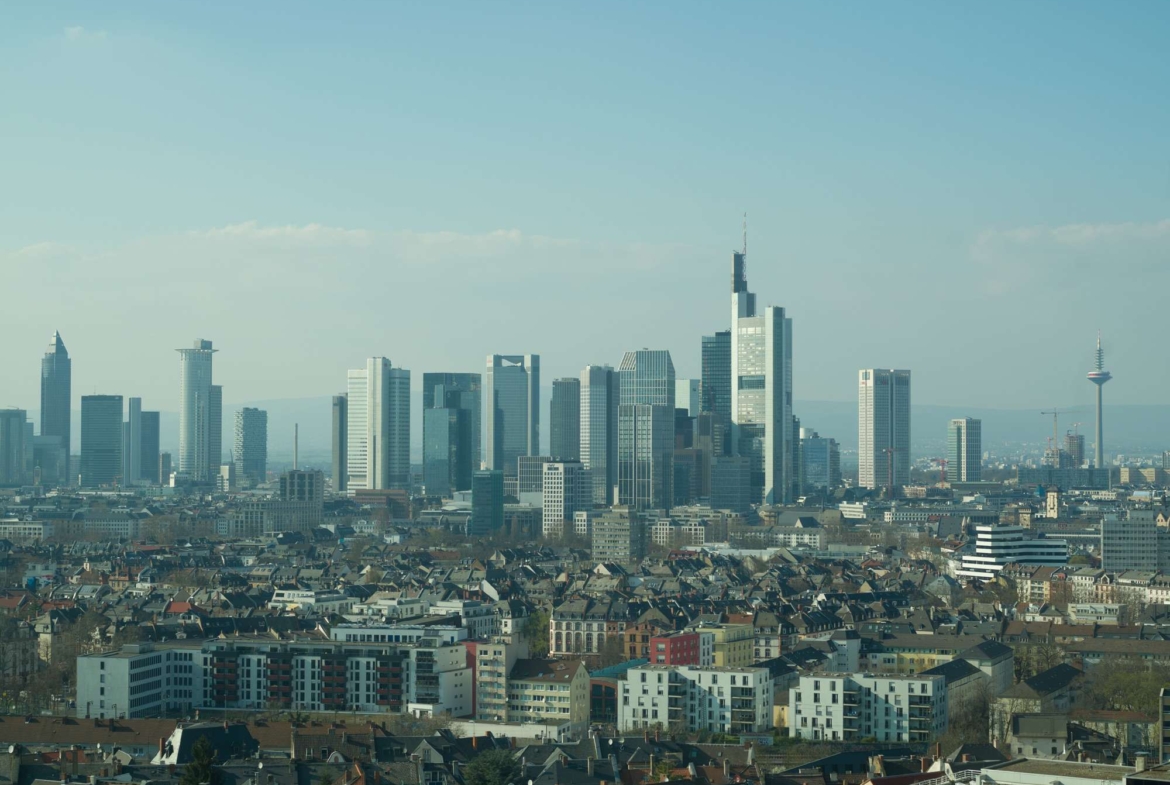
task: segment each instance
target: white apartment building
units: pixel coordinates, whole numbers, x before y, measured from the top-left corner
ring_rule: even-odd
[[[560,539],[568,531],[575,534],[575,516],[578,511],[592,510],[592,475],[580,461],[552,461],[543,464],[542,509],[542,533],[545,538]]]
[[[447,644],[458,643],[468,638],[468,632],[464,627],[408,624],[338,624],[330,628],[330,639],[339,642],[378,643],[417,643],[425,639],[434,639]]]
[[[507,721],[523,723],[569,723],[574,731],[582,732],[588,727],[590,707],[590,685],[589,672],[582,660],[518,659],[513,666],[507,681]]]
[[[101,719],[155,717],[170,713],[184,713],[200,705],[204,689],[204,671],[200,659],[200,641],[159,644],[128,644],[118,651],[77,657],[77,716]]]
[[[1033,537],[1030,531],[1020,526],[1004,525],[977,525],[976,530],[975,552],[964,554],[957,576],[990,581],[1009,563],[1018,563],[1043,566],[1064,566],[1068,559],[1067,541],[1042,537]]]
[[[941,676],[854,673],[821,673],[802,677],[789,693],[789,716],[790,736],[802,739],[836,741],[855,741],[871,736],[881,742],[930,742],[947,731],[948,706],[945,679]]]
[[[323,590],[277,589],[268,604],[268,608],[283,610],[295,610],[300,608],[311,609],[322,612],[343,614],[348,612],[354,603],[354,599],[340,592]]]
[[[51,521],[29,521],[5,520],[0,522],[0,538],[8,539],[17,542],[37,540],[42,541],[53,536],[54,526]]]
[[[761,668],[643,665],[629,670],[621,684],[618,722],[620,730],[684,727],[689,731],[703,730],[733,734],[763,732],[773,727],[773,681],[768,669]]]

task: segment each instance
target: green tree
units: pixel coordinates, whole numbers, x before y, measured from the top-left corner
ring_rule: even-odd
[[[202,736],[192,749],[192,761],[186,764],[181,780],[179,785],[219,785],[221,781],[220,772],[214,767],[215,757],[215,752],[207,736]]]
[[[474,757],[464,770],[464,779],[465,785],[512,785],[519,777],[521,773],[521,766],[509,750],[491,750]]]
[[[523,627],[523,636],[528,644],[530,656],[534,658],[542,658],[547,656],[549,648],[550,613],[542,609],[528,616]]]

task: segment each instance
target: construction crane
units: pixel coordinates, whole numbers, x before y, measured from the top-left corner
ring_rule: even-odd
[[[1053,418],[1053,434],[1051,438],[1050,445],[1050,449],[1059,449],[1058,426],[1058,419],[1060,414],[1069,412],[1066,410],[1052,409],[1054,410],[1043,411],[1040,413],[1044,416],[1051,415]]]
[[[929,460],[933,463],[932,464],[940,467],[939,485],[947,483],[947,474],[948,460],[945,458],[936,457]]]

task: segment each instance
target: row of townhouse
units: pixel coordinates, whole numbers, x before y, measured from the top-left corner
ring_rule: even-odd
[[[1048,603],[1109,604],[1124,604],[1134,607],[1155,604],[1170,604],[1170,575],[1155,571],[1134,570],[1113,574],[1099,568],[1051,567],[1017,564],[1004,569],[1004,574],[1015,582],[1020,600],[1036,605]]]

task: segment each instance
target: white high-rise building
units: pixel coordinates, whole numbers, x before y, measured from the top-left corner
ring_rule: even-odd
[[[580,407],[580,448],[582,465],[591,472],[593,505],[607,507],[615,503],[615,489],[618,473],[617,440],[619,401],[619,378],[613,367],[606,365],[589,365],[581,372]]]
[[[142,435],[141,427],[142,419],[141,398],[133,397],[128,399],[127,419],[123,426],[123,485],[132,486],[140,482],[142,475]]]
[[[483,451],[485,467],[490,470],[502,470],[508,477],[517,475],[517,457],[539,455],[539,415],[540,411],[539,378],[539,355],[488,355],[483,385],[484,427]]]
[[[676,391],[675,396],[676,408],[685,409],[690,417],[697,417],[701,410],[701,379],[676,379]]]
[[[393,368],[389,360],[383,357],[372,357],[367,360],[366,368],[348,371],[347,402],[347,489],[410,489],[410,370]]]
[[[911,460],[910,449],[911,425],[910,417],[911,395],[911,372],[907,370],[863,369],[859,371],[859,485],[872,489],[882,487],[906,485],[909,481]]]
[[[180,349],[180,393],[178,471],[197,481],[210,482],[217,473],[221,456],[217,450],[222,434],[213,433],[214,424],[221,422],[216,412],[221,406],[221,400],[213,400],[212,370],[214,349],[211,341],[198,339],[190,349]]]
[[[800,473],[794,463],[796,441],[792,408],[792,321],[781,307],[765,307],[762,314],[757,315],[755,295],[747,289],[745,253],[733,253],[731,355],[731,393],[732,448],[736,455],[751,459],[751,485],[753,501],[776,505],[790,501]]]
[[[560,538],[567,532],[575,533],[575,512],[592,510],[592,494],[593,490],[590,471],[584,468],[580,461],[556,461],[543,464],[542,506],[542,531],[545,538]]]
[[[1007,564],[1014,563],[1043,566],[1064,566],[1068,560],[1068,546],[1066,541],[1039,536],[1023,527],[1011,525],[976,525],[975,553],[964,554],[957,575],[962,578],[974,578],[985,581],[994,579]]]
[[[950,420],[947,433],[947,460],[946,473],[948,482],[977,482],[981,480],[982,451],[981,446],[981,420],[967,417]]]

